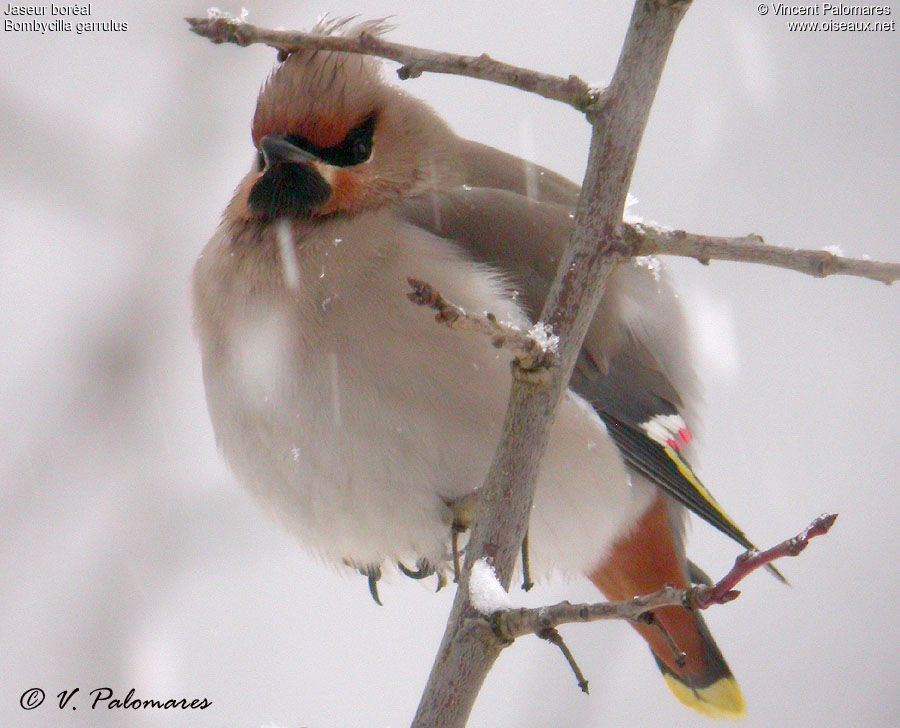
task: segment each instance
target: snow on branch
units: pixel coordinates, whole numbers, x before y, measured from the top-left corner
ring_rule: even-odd
[[[468,312],[459,306],[446,300],[429,283],[409,277],[407,281],[413,290],[406,296],[415,304],[429,307],[436,311],[435,320],[453,329],[468,329],[489,336],[494,347],[508,349],[513,353],[518,364],[518,371],[531,373],[537,375],[547,371],[555,362],[559,339],[548,330],[546,326],[539,322],[526,332],[512,325],[500,322],[493,313],[476,314]]]
[[[472,606],[480,613],[486,616],[502,612],[511,608],[511,604],[509,594],[500,583],[493,567],[487,558],[483,557],[473,564],[469,582],[469,595]]]
[[[583,112],[600,97],[601,92],[574,75],[564,78],[504,63],[493,59],[486,54],[471,56],[433,50],[386,41],[377,33],[363,32],[356,36],[326,35],[295,31],[273,30],[259,27],[222,13],[211,12],[208,18],[185,18],[193,32],[216,43],[233,43],[241,46],[264,44],[278,50],[282,58],[292,52],[309,49],[327,50],[376,56],[401,63],[397,73],[401,80],[418,77],[424,72],[452,74],[490,81],[540,95],[545,98],[563,102]]]

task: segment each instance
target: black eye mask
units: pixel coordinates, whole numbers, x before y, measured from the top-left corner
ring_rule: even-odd
[[[299,148],[309,152],[328,164],[341,167],[353,166],[367,161],[371,155],[373,144],[373,135],[377,116],[373,113],[368,116],[357,126],[348,132],[343,141],[336,145],[328,147],[319,147],[308,140],[298,135],[286,135],[284,139]]]

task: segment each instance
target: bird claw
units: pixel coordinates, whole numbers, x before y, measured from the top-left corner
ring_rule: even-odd
[[[413,579],[420,580],[425,578],[435,573],[435,569],[434,568],[427,559],[422,558],[418,560],[416,564],[418,570],[414,571],[405,566],[401,561],[397,563],[399,570],[406,576]]]
[[[377,583],[380,579],[382,575],[381,568],[376,565],[370,565],[365,567],[357,567],[358,572],[363,576],[367,577],[369,590],[372,597],[376,604],[383,606],[378,593]]]
[[[437,580],[436,592],[439,592],[447,583],[447,579],[443,572],[434,567],[427,559],[422,558],[417,561],[417,570],[414,571],[405,566],[401,561],[397,563],[398,569],[406,576],[413,579],[420,580],[436,574]]]

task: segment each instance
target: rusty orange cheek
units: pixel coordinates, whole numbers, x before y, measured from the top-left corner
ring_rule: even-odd
[[[320,216],[340,211],[344,212],[356,209],[361,206],[364,194],[364,184],[358,175],[342,169],[335,169],[332,181],[332,195],[327,202],[316,214]]]
[[[226,209],[225,215],[233,220],[245,221],[255,217],[250,207],[248,200],[251,189],[262,175],[260,172],[256,174],[248,175],[239,185],[231,201]]]

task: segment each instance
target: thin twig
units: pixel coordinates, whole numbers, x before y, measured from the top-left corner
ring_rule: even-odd
[[[387,41],[375,34],[364,32],[355,37],[336,35],[319,35],[297,31],[284,31],[262,28],[232,17],[214,16],[205,18],[191,17],[186,19],[193,32],[216,43],[233,43],[241,46],[264,44],[276,49],[283,54],[309,49],[326,50],[375,56],[391,60],[401,64],[398,75],[401,79],[415,78],[425,72],[445,73],[489,81],[512,87],[567,104],[582,112],[598,100],[602,93],[574,75],[564,78],[512,65],[492,59],[486,54],[471,56],[438,51]]]
[[[530,557],[530,547],[529,530],[526,530],[522,545],[521,555],[522,569],[522,583],[521,587],[523,591],[528,592],[535,586],[531,576]]]
[[[766,245],[760,236],[753,234],[742,237],[723,237],[700,235],[643,223],[626,223],[623,227],[623,235],[633,255],[668,254],[694,258],[707,265],[712,259],[754,263],[784,268],[821,278],[831,275],[848,275],[866,278],[888,284],[900,279],[900,264],[845,257],[826,250],[793,249],[789,247]]]
[[[750,573],[780,558],[799,555],[806,547],[812,538],[825,534],[830,530],[837,518],[837,514],[827,514],[819,517],[798,535],[762,552],[751,550],[737,557],[734,566],[721,580],[711,587],[702,586],[695,588],[691,603],[698,608],[704,609],[713,604],[720,604],[735,599],[740,593],[733,588]]]
[[[555,645],[559,648],[575,676],[579,687],[584,694],[589,694],[589,684],[570,650],[559,633],[555,628],[549,627],[538,633],[538,636],[546,640]]]
[[[675,662],[679,667],[683,667],[686,663],[687,655],[677,644],[662,622],[657,618],[653,612],[648,612],[640,616],[638,621],[642,622],[657,629],[667,646],[674,656]]]
[[[435,320],[453,329],[468,329],[489,336],[494,347],[509,349],[516,358],[519,371],[534,374],[547,371],[555,362],[558,338],[548,334],[543,326],[537,325],[527,332],[509,324],[500,322],[493,313],[476,314],[468,312],[459,306],[446,300],[428,283],[412,278],[406,278],[413,291],[406,295],[415,304],[429,307],[436,311]]]
[[[665,587],[654,593],[623,601],[588,604],[573,604],[566,602],[544,607],[503,610],[489,618],[494,629],[502,639],[509,641],[526,634],[539,634],[545,629],[571,623],[583,623],[611,619],[622,619],[635,622],[642,621],[642,616],[662,607],[677,606],[700,609],[705,609],[715,604],[725,604],[737,598],[740,593],[734,587],[752,572],[779,558],[799,555],[812,538],[827,533],[837,518],[836,513],[819,517],[799,534],[765,551],[748,551],[737,558],[733,567],[721,580],[712,586],[699,585],[684,589]]]

